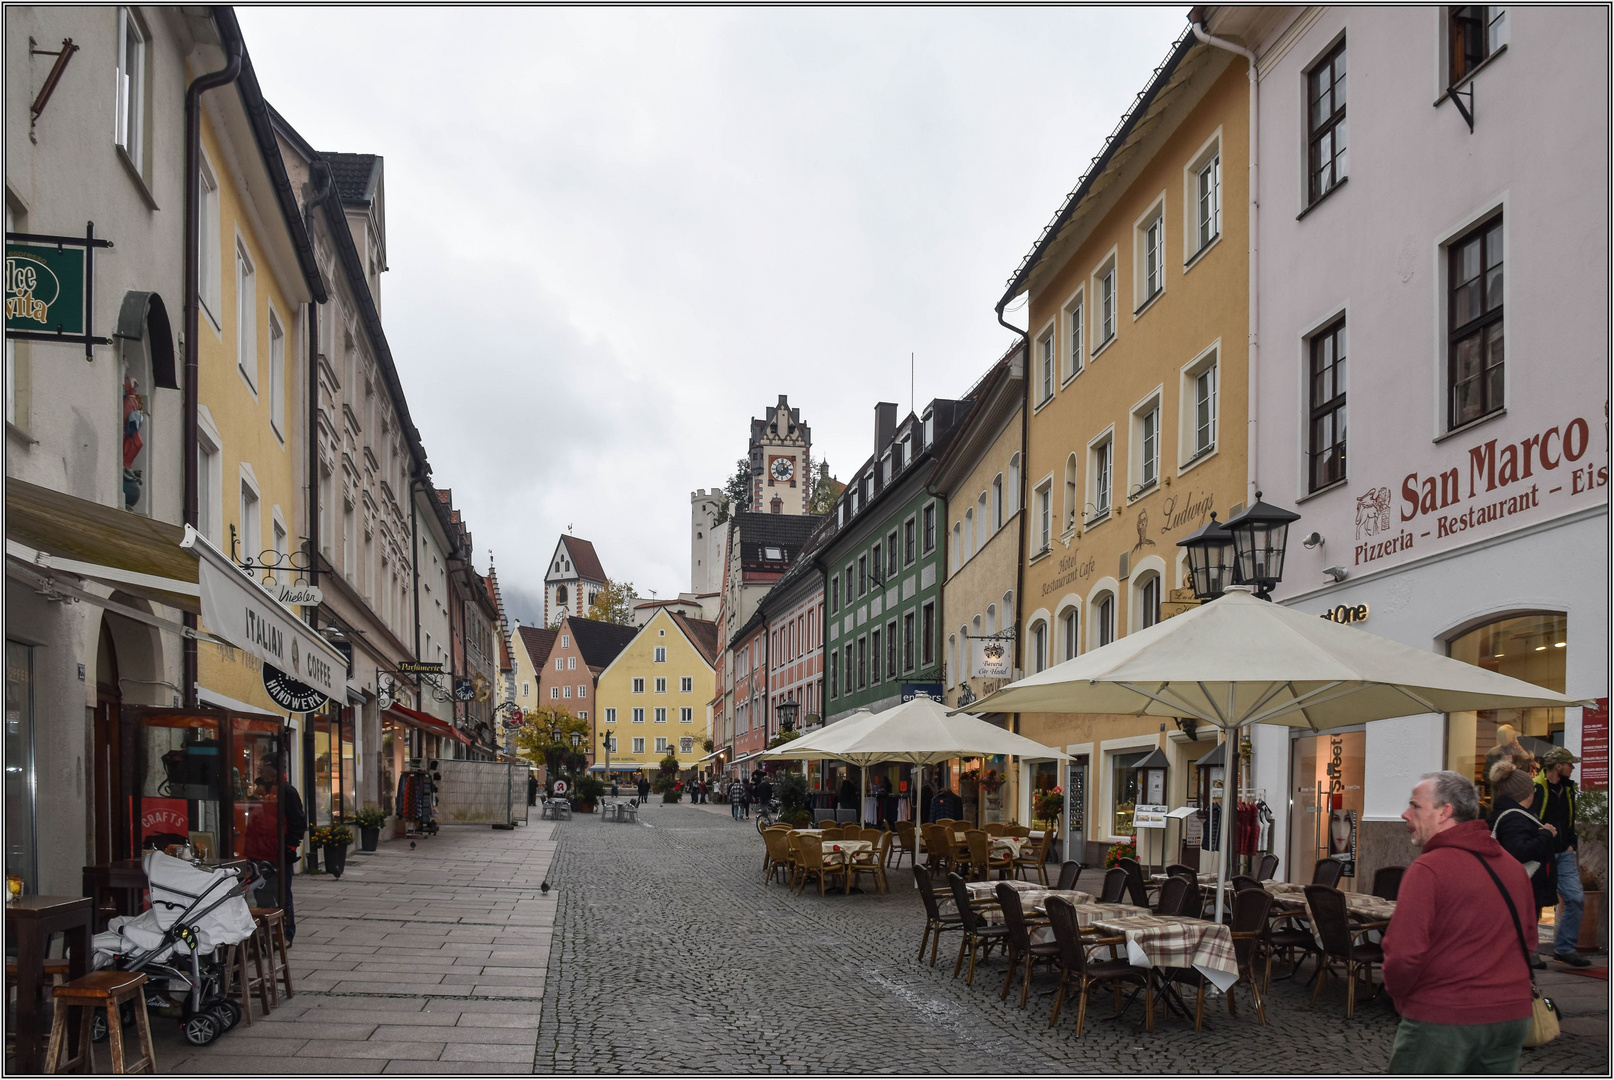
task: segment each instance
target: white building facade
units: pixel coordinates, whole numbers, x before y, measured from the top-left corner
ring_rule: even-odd
[[[1250,489],[1303,515],[1290,531],[1287,568],[1276,601],[1603,704],[1609,692],[1608,349],[1608,10],[1589,8],[1287,8],[1209,8],[1208,31],[1256,51],[1259,76],[1258,362],[1252,348]],[[1314,858],[1345,859],[1365,891],[1377,866],[1405,864],[1414,855],[1399,817],[1411,788],[1425,772],[1449,768],[1479,777],[1498,724],[1589,756],[1577,779],[1606,778],[1606,721],[1568,709],[1416,716],[1320,735],[1267,726],[1254,732],[1254,787],[1274,810],[1284,873],[1308,875]]]

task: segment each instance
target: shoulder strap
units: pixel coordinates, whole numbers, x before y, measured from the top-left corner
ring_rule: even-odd
[[[1508,908],[1527,967],[1532,984],[1534,984],[1534,968],[1530,961],[1530,954],[1522,930],[1522,925],[1518,911],[1513,899],[1501,880],[1485,858],[1471,849],[1465,849],[1477,859],[1498,888]]]
[[[1525,809],[1520,807],[1511,807],[1499,814],[1493,823],[1491,834],[1494,839],[1501,820],[1508,815],[1516,813],[1524,815],[1531,821],[1539,821]]]

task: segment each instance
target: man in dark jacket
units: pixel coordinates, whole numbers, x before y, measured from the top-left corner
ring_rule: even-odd
[[[1533,955],[1538,942],[1531,886],[1518,862],[1505,853],[1480,819],[1480,804],[1474,783],[1457,772],[1428,773],[1413,790],[1403,815],[1414,845],[1424,849],[1407,869],[1399,890],[1397,908],[1383,939],[1383,979],[1401,1017],[1388,1069],[1391,1074],[1515,1072],[1532,1013],[1532,986],[1524,952]],[[1520,921],[1519,930],[1493,874],[1505,888]]]
[[[295,936],[296,928],[292,891],[293,871],[299,857],[299,848],[307,828],[307,817],[299,792],[288,780],[282,780],[275,763],[266,761],[259,766],[256,778],[260,791],[272,791],[278,782],[280,803],[284,829],[282,839],[283,857],[276,861],[275,880],[268,884],[272,887],[278,884],[282,893],[283,925],[287,945],[290,946]]]
[[[1576,952],[1584,913],[1584,894],[1577,857],[1577,840],[1575,824],[1577,788],[1571,777],[1578,758],[1566,747],[1554,747],[1542,757],[1542,772],[1535,779],[1537,816],[1556,831],[1553,859],[1556,871],[1556,888],[1561,904],[1554,940],[1554,958],[1570,966],[1587,967],[1591,961]]]
[[[1492,834],[1503,849],[1525,867],[1532,884],[1535,916],[1538,923],[1541,908],[1554,904],[1557,896],[1555,850],[1557,829],[1538,820],[1528,809],[1535,794],[1525,763],[1504,757],[1493,766],[1490,777],[1495,797],[1490,821]],[[1543,967],[1545,962],[1533,960],[1534,966]]]

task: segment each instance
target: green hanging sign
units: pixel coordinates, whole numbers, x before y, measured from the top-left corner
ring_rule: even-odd
[[[89,360],[93,344],[108,344],[110,339],[94,336],[92,327],[95,248],[112,246],[110,241],[94,237],[93,223],[87,224],[85,237],[51,236],[8,232],[6,239],[5,333],[7,338],[82,343]]]

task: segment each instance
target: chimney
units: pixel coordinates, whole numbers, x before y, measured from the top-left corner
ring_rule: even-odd
[[[886,402],[878,402],[875,407],[876,417],[874,447],[874,454],[877,458],[882,449],[894,439],[897,422],[898,404]]]

